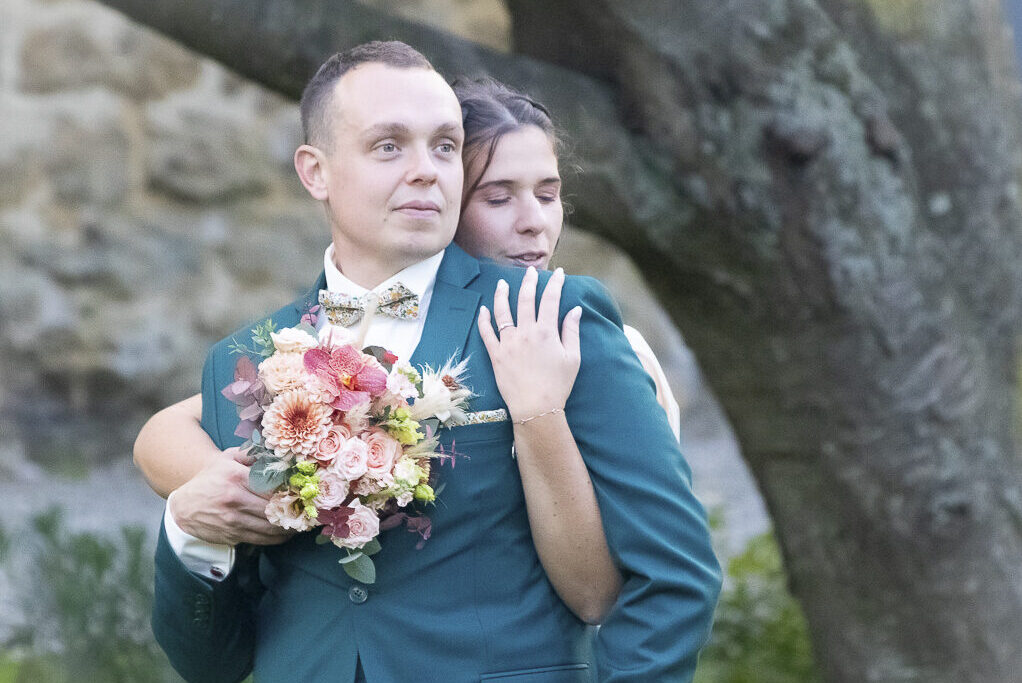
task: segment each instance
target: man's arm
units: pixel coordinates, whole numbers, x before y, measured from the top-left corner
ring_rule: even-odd
[[[595,487],[610,551],[624,578],[620,597],[598,632],[595,651],[600,680],[606,683],[629,681],[690,681],[695,673],[698,652],[708,638],[721,582],[720,568],[711,547],[705,512],[691,490],[691,474],[656,396],[651,379],[643,369],[622,332],[619,311],[601,284],[589,278],[571,278],[565,289],[562,313],[579,303],[583,308],[580,333],[582,365],[566,408],[568,420]]]
[[[218,683],[242,680],[251,671],[254,652],[254,597],[242,589],[242,575],[254,571],[254,558],[247,558],[232,570],[223,581],[215,582],[189,570],[172,548],[165,529],[161,527],[156,556],[155,594],[152,621],[153,632],[175,669],[190,683]],[[203,416],[202,425],[218,447],[222,447],[222,437],[216,421],[215,404],[219,397],[214,348],[206,358],[202,377]]]

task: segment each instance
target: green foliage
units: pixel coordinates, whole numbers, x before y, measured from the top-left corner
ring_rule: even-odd
[[[33,519],[31,537],[26,539],[28,565],[35,574],[15,573],[15,580],[31,622],[5,645],[19,657],[0,654],[0,675],[15,681],[50,681],[57,683],[76,680],[133,683],[179,681],[153,639],[149,624],[152,596],[153,566],[144,530],[136,527],[122,528],[119,538],[111,539],[88,533],[70,533],[65,529],[61,512],[53,509]]]
[[[232,339],[228,347],[230,353],[257,356],[262,358],[266,358],[274,354],[275,347],[270,334],[277,331],[275,324],[271,319],[267,319],[252,329],[252,346],[251,348]]]
[[[807,624],[800,607],[788,591],[778,546],[772,533],[766,533],[750,540],[744,551],[730,560],[727,569],[728,581],[719,603],[710,642],[702,653],[694,683],[816,683],[821,680],[816,671],[811,649]]]

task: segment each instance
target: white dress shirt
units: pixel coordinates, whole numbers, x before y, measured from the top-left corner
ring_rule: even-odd
[[[370,290],[379,294],[398,281],[420,297],[419,314],[415,319],[400,319],[379,315],[371,317],[362,347],[375,345],[382,346],[403,360],[409,360],[421,337],[437,274],[444,252],[440,252],[405,269]],[[207,543],[179,529],[169,509],[173,493],[168,498],[164,519],[165,530],[171,547],[190,571],[215,580],[223,580],[232,568],[234,563],[234,546]],[[356,284],[343,275],[334,263],[334,247],[332,243],[323,255],[327,290],[359,297],[371,291]],[[328,323],[326,315],[319,315],[316,330],[322,330]],[[347,329],[358,330],[361,322]]]

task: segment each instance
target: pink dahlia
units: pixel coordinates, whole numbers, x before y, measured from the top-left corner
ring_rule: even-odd
[[[318,348],[307,351],[304,357],[305,368],[318,379],[320,383],[333,398],[331,405],[336,410],[345,411],[367,402],[372,398],[381,395],[386,389],[387,375],[373,358],[365,356],[352,346],[347,345],[326,350]]]
[[[300,389],[295,389],[278,394],[264,415],[262,423],[263,427],[262,435],[267,446],[274,449],[277,456],[283,457],[289,452],[306,456],[314,456],[319,441],[326,437],[331,425],[332,410],[329,406],[313,401],[306,392]]]

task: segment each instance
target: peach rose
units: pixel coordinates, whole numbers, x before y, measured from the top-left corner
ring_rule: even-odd
[[[333,542],[340,547],[353,548],[359,548],[375,538],[379,533],[379,519],[376,513],[356,499],[352,501],[349,505],[354,511],[348,518],[346,522],[349,532],[346,538],[331,537]]]
[[[367,470],[370,477],[390,485],[393,481],[392,469],[403,453],[401,444],[384,430],[375,427],[368,435],[364,436],[368,449]]]
[[[307,379],[303,361],[302,353],[278,352],[261,362],[258,368],[259,378],[272,394],[276,394],[293,389],[303,388]]]
[[[335,424],[329,428],[325,437],[317,443],[316,450],[310,456],[325,466],[330,465],[347,440],[352,436],[350,430],[345,426]]]

